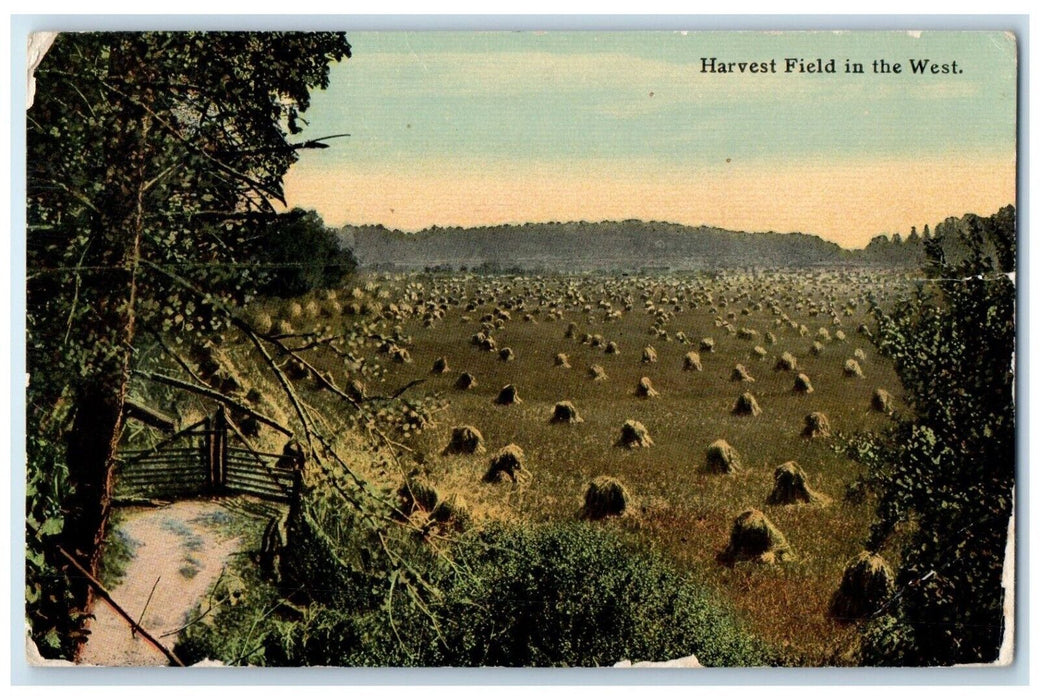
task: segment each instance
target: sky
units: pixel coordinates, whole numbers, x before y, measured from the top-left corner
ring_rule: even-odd
[[[985,215],[1015,201],[1016,47],[1013,37],[999,32],[585,32],[348,32],[354,57],[332,68],[328,90],[313,93],[305,138],[348,132],[351,137],[331,140],[329,149],[305,151],[285,179],[288,205],[317,210],[329,225],[376,224],[413,231],[427,227],[551,221],[644,219],[754,231],[797,231],[816,234],[847,247],[863,247],[875,234],[901,232],[969,212]],[[705,72],[705,58],[723,62],[775,63],[775,72]],[[834,61],[835,73],[786,72],[786,58]],[[908,60],[928,59],[951,67],[951,72],[913,74]],[[874,60],[902,64],[902,73],[875,73]],[[846,61],[863,65],[863,73],[846,73]]]

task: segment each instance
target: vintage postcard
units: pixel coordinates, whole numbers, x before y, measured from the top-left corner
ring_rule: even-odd
[[[32,663],[108,666],[561,667],[941,666],[1009,663],[1013,658],[1014,582],[1017,37],[998,31],[342,32],[99,32],[31,36],[27,141],[26,648]]]

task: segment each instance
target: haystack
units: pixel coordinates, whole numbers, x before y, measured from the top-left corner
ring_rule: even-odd
[[[655,398],[659,396],[659,393],[653,387],[650,379],[644,376],[640,378],[635,394],[641,398]]]
[[[778,466],[774,473],[774,488],[765,502],[769,505],[780,505],[813,504],[822,505],[830,501],[829,498],[810,489],[806,483],[806,476],[796,461],[790,461]]]
[[[271,332],[273,325],[273,321],[271,315],[264,311],[257,309],[249,312],[246,317],[246,321],[252,328],[255,332],[261,335],[266,335]]]
[[[893,405],[894,401],[892,395],[884,389],[878,388],[873,392],[871,403],[871,409],[885,414],[890,414],[894,409]]]
[[[793,390],[795,393],[806,394],[814,393],[814,389],[808,376],[803,373],[799,373],[795,379]]]
[[[854,359],[850,358],[844,363],[843,370],[843,375],[847,377],[852,377],[861,378],[864,376],[861,368],[858,362]]]
[[[730,474],[740,470],[742,465],[739,453],[726,440],[720,439],[710,444],[707,449],[705,463],[705,472]]]
[[[702,371],[702,364],[698,353],[691,351],[684,356],[683,365],[683,371]]]
[[[860,362],[866,362],[866,355],[864,351],[860,348],[856,348],[853,353],[853,358]]]
[[[494,402],[499,405],[511,405],[519,403],[522,403],[514,384],[507,384],[501,389]]]
[[[830,615],[841,620],[854,620],[870,616],[880,611],[891,597],[894,592],[894,575],[884,558],[875,553],[864,551],[848,562],[844,571],[841,583],[831,600]]]
[[[495,339],[491,336],[487,336],[480,344],[481,349],[486,352],[495,352],[497,349],[497,343]]]
[[[813,412],[804,417],[804,427],[802,432],[802,436],[811,439],[815,438],[828,437],[831,435],[831,431],[828,418],[823,412]]]
[[[730,377],[731,381],[745,382],[750,383],[756,381],[742,364],[737,364],[732,371]]]
[[[657,362],[657,354],[655,349],[651,346],[647,346],[643,349],[641,363],[653,363]]]
[[[575,338],[577,333],[578,327],[575,322],[570,322],[568,325],[564,335],[564,339],[571,339]]]
[[[837,341],[844,342],[846,339],[846,335],[843,330],[839,330],[835,332],[834,337]]]
[[[618,344],[614,341],[609,341],[606,346],[604,350],[605,354],[615,355],[619,354],[619,348]]]
[[[463,531],[469,528],[473,518],[472,513],[465,499],[457,493],[439,502],[430,515],[433,520],[439,523],[453,526],[456,531]]]
[[[573,403],[569,401],[563,401],[555,404],[550,422],[553,423],[580,423],[584,421],[579,415]]]
[[[554,359],[554,366],[568,369],[572,366],[569,363],[569,359],[567,355],[563,353],[558,353]]]
[[[303,362],[294,358],[289,361],[285,367],[285,372],[291,379],[300,380],[307,378],[309,375],[309,370]]]
[[[432,366],[431,373],[438,374],[442,374],[447,373],[450,369],[447,362],[446,358],[442,356],[435,360]]]
[[[751,508],[742,513],[735,519],[731,532],[729,544],[724,552],[719,556],[725,562],[747,561],[755,561],[763,563],[775,563],[790,557],[792,553],[786,538],[772,522],[759,510]]]
[[[607,376],[603,367],[595,364],[589,367],[588,372],[589,377],[596,381],[603,381],[607,379]]]
[[[767,359],[768,353],[764,347],[760,346],[755,346],[752,351],[752,352],[759,360],[763,360]]]
[[[580,340],[581,344],[586,345],[591,344],[592,340],[592,334],[588,333],[583,333]]]
[[[733,415],[744,416],[757,416],[761,414],[761,409],[755,397],[749,392],[745,392],[738,397],[731,412]]]
[[[476,386],[477,382],[474,376],[467,372],[463,372],[458,378],[455,384],[455,389],[468,390]]]
[[[590,347],[596,348],[603,347],[606,342],[604,338],[601,334],[593,334],[590,343]]]
[[[444,450],[444,454],[481,454],[485,452],[484,441],[483,437],[479,430],[472,426],[465,425],[453,427],[451,439],[448,445]]]
[[[710,337],[706,337],[701,340],[699,344],[699,348],[700,352],[714,352],[715,344],[714,340]]]
[[[508,347],[503,347],[499,352],[499,360],[506,362],[511,362],[515,360],[516,356],[513,350]]]
[[[488,483],[499,483],[505,478],[509,478],[512,482],[527,481],[530,477],[530,473],[524,468],[524,452],[518,445],[511,443],[503,448],[492,457],[488,470],[482,480]]]
[[[778,371],[795,371],[798,366],[797,359],[789,352],[784,352],[778,359],[774,369]]]
[[[599,476],[588,484],[585,493],[583,507],[578,516],[585,519],[599,519],[610,516],[618,516],[623,514],[629,505],[631,498],[625,486],[616,478],[608,476]]]
[[[771,332],[767,332],[765,335],[765,339],[767,343],[772,344],[776,344],[778,341],[777,336]]]
[[[810,353],[815,356],[819,356],[823,354],[825,347],[824,345],[815,340],[810,348]]]
[[[397,493],[399,508],[405,515],[409,515],[418,510],[430,512],[434,509],[439,499],[437,491],[424,477],[412,476],[405,481],[399,488]]]
[[[640,448],[644,448],[654,445],[648,431],[642,423],[632,420],[626,420],[622,427],[620,436],[615,445],[631,449]]]
[[[347,383],[345,391],[350,398],[356,402],[362,402],[366,400],[367,396],[367,390],[364,384],[360,381],[356,379],[352,379]]]

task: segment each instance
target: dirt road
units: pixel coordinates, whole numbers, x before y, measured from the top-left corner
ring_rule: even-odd
[[[240,541],[221,532],[219,523],[228,516],[221,503],[210,501],[181,501],[164,507],[133,509],[126,512],[119,528],[135,545],[134,558],[128,563],[123,581],[110,592],[115,601],[133,616],[142,616],[139,624],[169,647],[177,641],[174,632],[186,623],[193,609],[217,579],[231,554],[237,550]],[[96,617],[90,624],[91,635],[81,654],[80,663],[110,666],[157,666],[169,664],[164,655],[139,637],[134,637],[125,621],[104,601],[98,600],[94,610]]]

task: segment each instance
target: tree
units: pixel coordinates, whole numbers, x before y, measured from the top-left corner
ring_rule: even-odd
[[[876,521],[867,545],[872,552],[884,547],[898,528],[909,528],[897,581],[897,594],[885,612],[866,626],[862,653],[865,663],[891,665],[939,665],[994,661],[1001,645],[1004,619],[1002,577],[1015,474],[1015,410],[1014,395],[1015,285],[1008,275],[1015,270],[1015,210],[1009,206],[987,219],[971,215],[941,223],[926,244],[929,281],[889,312],[877,311],[879,349],[893,361],[902,382],[911,412],[886,436],[865,453],[880,492]]]
[[[246,263],[257,259],[256,226],[274,217],[276,203],[283,203],[281,180],[301,149],[317,143],[290,143],[309,104],[310,89],[327,87],[329,64],[351,56],[343,33],[161,33],[60,34],[37,70],[37,93],[28,114],[27,239],[28,460],[28,611],[37,641],[50,653],[75,654],[78,621],[67,616],[90,609],[90,592],[80,577],[64,577],[65,562],[53,556],[59,546],[95,572],[109,510],[111,471],[123,421],[123,405],[134,358],[134,341],[143,330],[190,335],[219,327],[225,320],[213,311],[215,303],[247,299],[253,276]]]
[[[262,258],[266,267],[263,281],[259,281],[258,290],[263,294],[286,297],[300,295],[314,289],[331,287],[356,268],[357,262],[352,252],[342,247],[335,231],[327,227],[316,212],[294,209],[272,221],[261,229],[260,236]]]

